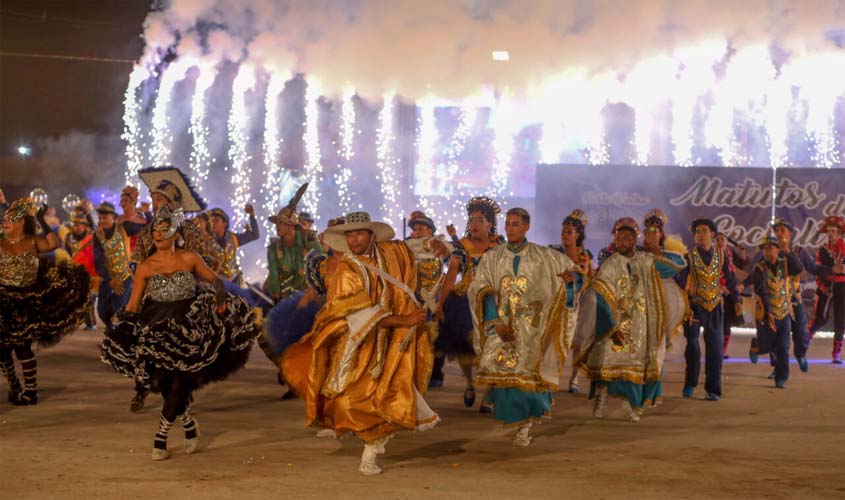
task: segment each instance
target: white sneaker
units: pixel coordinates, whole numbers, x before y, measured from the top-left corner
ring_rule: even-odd
[[[383,470],[376,464],[376,458],[379,452],[378,447],[370,444],[365,444],[359,468],[359,472],[369,476],[381,474]]]
[[[623,400],[622,407],[624,414],[626,420],[633,422],[640,422],[640,415],[634,411],[628,400]]]
[[[520,427],[515,436],[513,442],[513,446],[526,447],[530,445],[532,438],[528,435],[533,424],[529,423]]]
[[[152,460],[157,461],[162,461],[168,459],[170,456],[170,452],[166,449],[153,448],[152,453]]]

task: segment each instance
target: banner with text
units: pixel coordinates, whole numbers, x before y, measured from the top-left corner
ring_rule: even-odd
[[[748,167],[675,167],[552,165],[538,165],[535,203],[536,223],[532,225],[533,240],[540,242],[559,242],[562,221],[573,208],[581,208],[589,219],[585,246],[595,253],[610,242],[613,222],[620,217],[632,216],[642,225],[644,214],[654,207],[663,210],[670,219],[665,233],[680,235],[688,246],[693,243],[689,225],[692,220],[704,217],[713,219],[720,231],[739,244],[750,246],[757,245],[770,230],[772,201],[776,204],[776,216],[788,219],[796,228],[795,242],[801,246],[816,247],[825,242],[825,235],[818,233],[817,224],[829,214],[845,215],[845,173],[842,169],[790,168],[778,170],[773,194],[773,169]]]

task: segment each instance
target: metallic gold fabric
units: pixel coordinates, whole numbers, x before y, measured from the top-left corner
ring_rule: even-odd
[[[39,262],[38,256],[27,253],[20,255],[0,254],[0,285],[23,288],[34,284],[37,278]]]
[[[783,259],[778,260],[777,272],[773,272],[770,267],[763,262],[758,263],[757,266],[764,274],[766,278],[766,286],[769,304],[769,311],[775,320],[781,320],[788,316],[792,316],[792,309],[790,285],[791,281]],[[763,318],[766,312],[762,310],[762,301],[758,301],[758,306],[760,310],[757,314],[758,318]]]
[[[232,233],[227,231],[225,235],[225,245],[222,246],[217,243],[213,237],[209,241],[211,253],[214,262],[217,262],[219,266],[218,272],[227,279],[231,280],[240,273],[237,256],[238,244],[237,239]]]
[[[306,424],[334,429],[338,436],[351,432],[367,443],[401,430],[412,430],[432,425],[437,416],[431,412],[421,412],[425,403],[416,394],[425,392],[433,361],[433,354],[425,328],[375,328],[378,321],[387,316],[409,314],[415,307],[411,297],[363,266],[360,261],[374,265],[400,280],[413,290],[417,286],[417,272],[413,256],[404,242],[377,243],[376,260],[346,254],[329,279],[326,305],[319,311],[311,332],[285,352],[280,365],[286,380],[306,403]],[[418,420],[423,413],[426,421]]]
[[[476,352],[480,353],[478,361],[477,384],[498,387],[514,387],[529,391],[555,390],[569,346],[572,332],[568,330],[570,309],[566,308],[566,288],[558,274],[568,270],[577,270],[578,266],[566,256],[552,249],[528,242],[516,255],[504,245],[489,250],[480,261],[468,293],[475,328],[474,333]],[[483,323],[483,301],[488,294],[496,297],[500,320],[511,326],[515,336],[515,342],[503,342],[498,335],[486,333]],[[518,254],[520,258],[518,273],[514,275],[514,259]]]
[[[666,289],[654,262],[654,256],[645,252],[637,252],[630,259],[620,254],[614,254],[603,263],[581,300],[578,324],[574,340],[580,356],[579,362],[585,369],[591,380],[614,381],[624,381],[640,384],[660,380],[662,362],[665,355],[665,335],[680,322],[686,307],[681,290],[677,287]],[[597,296],[601,296],[610,308],[615,325],[610,332],[597,331]],[[667,292],[671,298],[671,319],[667,309]]]
[[[451,254],[453,248],[452,244],[446,241],[442,235],[437,237],[419,238],[410,239],[405,241],[415,257],[418,272],[419,294],[425,307],[433,314],[437,311],[440,291],[445,275],[443,271],[444,265],[443,260],[437,257],[432,253],[431,240],[438,239]],[[436,323],[432,326],[436,329]]]
[[[796,275],[789,278],[790,284],[790,290],[794,299],[795,298],[800,304],[802,300],[801,295],[801,282],[800,275]]]
[[[70,252],[71,256],[75,256],[90,240],[86,240],[91,233],[86,233],[82,238],[78,238],[72,234],[68,235],[66,239],[67,245]]]
[[[725,256],[723,252],[717,248],[713,250],[713,255],[709,265],[705,265],[697,247],[689,253],[691,265],[688,283],[688,291],[692,302],[699,305],[708,311],[713,311],[722,301],[720,282],[721,271]]]
[[[130,266],[130,243],[129,239],[121,225],[117,225],[115,228],[111,238],[106,238],[103,231],[99,230],[96,233],[102,247],[105,260],[106,268],[111,278],[123,281],[131,277],[132,273]]]
[[[486,252],[475,247],[471,239],[465,237],[460,240],[462,246],[466,252],[467,256],[466,268],[461,274],[461,281],[455,285],[454,292],[458,295],[466,295],[472,283],[476,273],[476,263]],[[498,240],[491,236],[491,245],[487,251],[493,251],[498,245]]]

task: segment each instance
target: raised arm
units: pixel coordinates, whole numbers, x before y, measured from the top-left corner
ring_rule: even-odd
[[[50,252],[57,249],[60,244],[58,237],[44,218],[47,206],[43,204],[36,214],[36,220],[41,227],[44,234],[44,237],[39,236],[35,237],[34,243],[38,252],[43,253]]]
[[[244,232],[234,234],[239,246],[243,246],[259,239],[260,235],[259,230],[259,225],[254,214],[254,211],[251,205],[247,205],[246,210],[249,216],[249,223]]]
[[[450,259],[449,266],[441,288],[437,314],[439,318],[442,317],[442,312],[443,306],[449,294],[454,290],[457,276],[461,263],[460,257],[453,255]]]

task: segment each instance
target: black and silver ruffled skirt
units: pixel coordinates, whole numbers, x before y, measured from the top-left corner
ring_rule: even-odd
[[[212,382],[223,380],[246,364],[253,342],[260,333],[254,313],[244,299],[227,293],[226,310],[220,315],[216,314],[215,293],[205,286],[199,286],[193,298],[170,302],[146,301],[141,310],[132,320],[119,321],[114,327],[107,330],[101,343],[101,359],[120,373],[146,385],[156,392],[176,374],[194,390]]]
[[[61,264],[45,263],[42,260],[36,280],[32,285],[25,287],[0,286],[0,345],[20,345],[28,343],[36,343],[43,348],[52,346],[71,333],[85,320],[90,304],[90,278],[84,267],[71,264]]]

